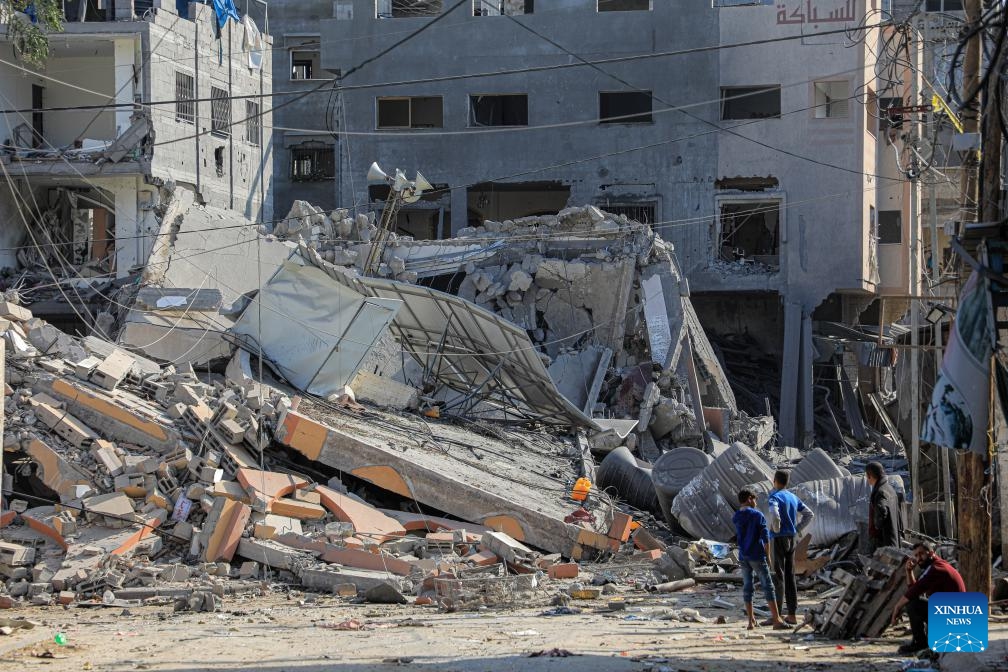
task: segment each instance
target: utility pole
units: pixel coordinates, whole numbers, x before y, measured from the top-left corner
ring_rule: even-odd
[[[910,459],[912,495],[911,500],[911,516],[910,529],[918,530],[922,527],[920,515],[923,491],[920,481],[920,344],[919,340],[920,320],[920,258],[919,191],[920,187],[919,176],[920,169],[915,162],[911,161],[909,168],[910,187],[909,228],[910,243],[909,247],[911,346],[910,352],[911,426],[911,452]],[[920,69],[919,50],[910,50],[915,55],[911,76],[911,105],[919,105],[919,87]],[[916,115],[912,115],[910,145],[915,144],[919,138],[919,126]]]
[[[955,517],[952,499],[952,489],[950,455],[952,449],[941,446],[934,446],[938,456],[940,469],[941,515],[941,532],[943,536],[955,537]],[[940,264],[941,259],[938,234],[937,191],[935,183],[932,178],[928,183],[928,212],[930,243],[930,271],[931,289],[939,287],[941,279]],[[934,48],[931,42],[931,16],[925,12],[923,22],[923,40],[925,83],[932,81],[935,76],[934,57]],[[938,320],[934,325],[933,332],[936,376],[940,369],[943,358],[943,341],[942,320]],[[936,117],[938,110],[932,109],[928,117],[928,137],[934,139],[937,132],[937,124]],[[930,97],[940,94],[929,86]],[[930,158],[933,166],[934,151]]]
[[[982,455],[969,451],[960,451],[958,461],[958,501],[959,568],[968,591],[990,595],[991,581],[991,519],[988,506],[984,500],[990,497],[990,480],[987,471],[989,448],[988,455]],[[976,152],[970,152],[961,180],[962,214],[963,227],[978,216],[984,221],[998,221],[998,190],[997,183],[1000,173],[1000,132],[997,121],[997,113],[988,114],[986,109],[981,143],[984,167],[990,169],[985,173],[984,188],[976,199]],[[966,0],[964,5],[967,27],[975,33],[966,44],[963,65],[963,87],[967,95],[977,90],[979,78],[982,32],[974,29],[980,26],[982,9],[980,0]],[[991,96],[978,93],[974,100],[967,100],[963,115],[964,133],[976,133],[980,130],[979,119],[981,100],[991,100]],[[1000,77],[991,77],[991,82],[1000,82]],[[971,207],[971,201],[977,202],[978,208]]]

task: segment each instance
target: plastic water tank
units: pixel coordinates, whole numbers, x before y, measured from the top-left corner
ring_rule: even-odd
[[[664,453],[653,463],[651,476],[662,513],[665,518],[670,525],[676,525],[676,521],[670,510],[674,498],[690,481],[712,462],[713,457],[699,449],[691,447],[679,447]]]
[[[636,508],[658,514],[660,510],[656,493],[652,481],[652,471],[650,463],[636,459],[627,447],[620,446],[609,453],[602,461],[596,471],[596,481],[600,489],[613,489],[620,498]]]

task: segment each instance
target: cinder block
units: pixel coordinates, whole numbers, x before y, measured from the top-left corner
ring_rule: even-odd
[[[576,563],[572,563],[554,564],[548,568],[548,576],[552,579],[570,579],[577,578],[579,574],[579,567]]]
[[[608,535],[611,539],[615,539],[621,542],[628,541],[632,528],[633,520],[631,516],[625,513],[617,511],[614,514],[612,523],[609,530]]]

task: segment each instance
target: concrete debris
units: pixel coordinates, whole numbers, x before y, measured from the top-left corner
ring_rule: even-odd
[[[163,599],[177,611],[218,612],[227,595],[269,582],[382,604],[429,603],[457,610],[516,604],[542,583],[563,582],[564,600],[597,598],[630,583],[659,592],[691,590],[698,584],[738,579],[731,520],[741,486],[757,490],[763,509],[774,467],[798,461],[792,484],[817,512],[799,560],[807,577],[818,577],[867,515],[867,485],[820,449],[805,453],[775,445],[775,420],[740,412],[716,350],[704,334],[671,247],[648,227],[590,206],[469,229],[435,246],[378,232],[374,216],[322,210],[300,200],[269,233],[269,281],[263,286],[234,278],[249,269],[225,269],[229,285],[206,289],[172,263],[180,233],[211,214],[182,195],[163,213],[167,244],[158,243],[117,344],[99,335],[72,337],[13,301],[0,301],[0,332],[6,345],[3,451],[6,465],[0,528],[0,605]],[[360,274],[379,239],[380,278]],[[209,331],[216,334],[198,359],[188,357]],[[197,334],[188,319],[214,327]]]

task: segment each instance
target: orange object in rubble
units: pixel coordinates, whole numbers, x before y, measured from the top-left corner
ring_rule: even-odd
[[[571,492],[571,499],[575,501],[585,501],[587,498],[591,488],[591,484],[590,480],[584,477],[580,477],[575,483]]]

